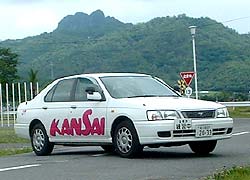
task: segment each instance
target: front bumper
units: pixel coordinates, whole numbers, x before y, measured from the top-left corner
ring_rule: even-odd
[[[233,122],[233,118],[218,118],[214,119],[192,119],[192,128],[188,130],[175,130],[175,125],[174,120],[151,121],[138,121],[134,123],[136,129],[139,137],[140,144],[145,145],[159,144],[176,143],[180,142],[181,143],[197,141],[201,141],[216,140],[224,139],[232,137]],[[204,125],[209,124],[213,131],[213,135],[208,137],[196,137],[196,131],[195,127],[200,125]]]

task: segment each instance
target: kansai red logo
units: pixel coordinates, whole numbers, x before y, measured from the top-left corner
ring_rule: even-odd
[[[81,136],[95,135],[104,135],[105,123],[105,118],[103,117],[99,118],[101,119],[95,118],[94,118],[92,123],[91,124],[90,117],[92,113],[92,109],[88,109],[83,113],[82,117],[78,118],[71,118],[71,120],[69,120],[66,118],[63,120],[62,125],[63,126],[59,127],[58,126],[60,120],[54,119],[51,124],[50,129],[50,134],[51,136],[62,135],[72,135],[72,136],[76,135]]]

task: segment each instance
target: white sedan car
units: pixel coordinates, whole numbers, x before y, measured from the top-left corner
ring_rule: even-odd
[[[22,137],[30,138],[33,149],[36,155],[47,155],[51,153],[55,144],[70,145],[87,145],[100,146],[107,151],[114,151],[123,157],[131,157],[137,155],[142,151],[144,146],[154,148],[162,146],[178,146],[188,144],[194,153],[205,155],[213,151],[218,140],[229,138],[232,136],[233,124],[233,119],[229,117],[226,107],[217,103],[181,97],[169,86],[162,81],[149,75],[141,74],[119,73],[107,73],[105,74],[84,74],[66,77],[56,80],[48,86],[36,96],[33,100],[20,104],[17,111],[17,120],[15,126],[15,130],[18,135]]]

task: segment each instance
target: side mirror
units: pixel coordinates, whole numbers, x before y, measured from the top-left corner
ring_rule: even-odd
[[[93,92],[91,93],[87,93],[87,98],[88,100],[97,101],[101,101],[103,99],[100,93],[98,92]]]
[[[86,94],[94,94],[92,93],[97,92],[96,88],[92,86],[93,87],[87,87],[85,91],[88,93]]]
[[[91,101],[105,101],[105,97],[104,94],[103,94],[101,89],[97,85],[94,85],[87,87],[85,91],[87,92],[87,99]]]

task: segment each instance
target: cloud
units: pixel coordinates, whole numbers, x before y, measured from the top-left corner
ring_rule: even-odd
[[[44,1],[45,0],[6,0],[2,2],[1,3],[1,4],[12,5],[25,5],[29,4],[40,3]]]
[[[0,33],[0,39],[15,38],[22,38],[27,36],[36,35],[45,32],[50,32],[54,30],[61,19],[66,16],[78,12],[84,12],[88,14],[98,9],[104,11],[105,15],[114,17],[124,22],[130,22],[135,23],[142,22],[146,22],[156,17],[161,17],[178,15],[184,13],[188,16],[195,17],[209,17],[218,21],[223,22],[231,19],[235,19],[241,17],[249,16],[249,10],[250,0],[239,0],[235,1],[221,0],[200,1],[194,0],[134,0],[4,0],[0,1],[0,20],[1,24]],[[244,20],[235,21],[225,24],[236,29],[240,32],[250,32],[249,21],[250,19],[242,19]]]

